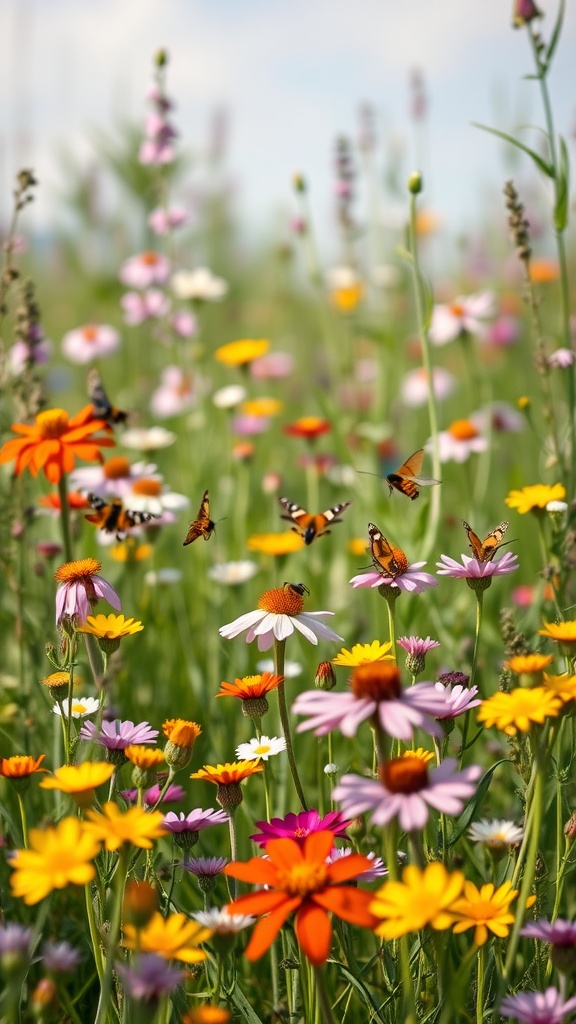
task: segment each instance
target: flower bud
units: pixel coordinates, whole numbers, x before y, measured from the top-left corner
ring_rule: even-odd
[[[572,812],[571,816],[566,823],[564,827],[564,833],[568,839],[572,840],[576,839],[576,812]]]
[[[322,690],[328,691],[332,689],[336,686],[336,676],[332,664],[328,661],[321,661],[316,669],[315,680],[315,686]]]
[[[423,178],[421,172],[415,171],[409,176],[408,181],[408,189],[411,194],[416,195],[423,191]]]
[[[514,28],[521,27],[529,23],[534,19],[543,16],[532,0],[514,0],[513,15],[513,19],[512,24]]]
[[[158,893],[151,884],[145,881],[129,880],[126,885],[123,902],[123,910],[124,920],[138,929],[145,927],[158,909]]]

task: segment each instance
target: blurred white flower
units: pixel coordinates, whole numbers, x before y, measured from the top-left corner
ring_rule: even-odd
[[[214,564],[208,568],[208,576],[217,582],[226,585],[236,585],[241,584],[253,578],[258,571],[258,566],[255,562],[248,560],[243,560],[239,561],[233,561]]]
[[[65,356],[73,362],[79,364],[86,364],[95,359],[104,357],[113,353],[120,345],[120,335],[112,326],[105,324],[88,324],[67,332],[62,341],[62,350]]]
[[[121,443],[125,447],[141,451],[149,452],[170,446],[176,441],[177,435],[161,426],[156,426],[149,428],[132,428],[123,432],[121,438]]]
[[[494,293],[488,290],[468,296],[457,297],[451,304],[439,304],[434,306],[429,332],[429,336],[432,343],[439,346],[444,345],[456,339],[465,333],[481,336],[485,333],[485,326],[484,321],[494,316],[496,309]]]
[[[208,268],[202,267],[192,271],[182,270],[174,274],[171,280],[171,286],[174,293],[178,298],[205,301],[217,301],[223,298],[228,292],[228,283],[223,279],[215,275]]]
[[[237,384],[231,384],[219,388],[212,396],[212,401],[216,408],[224,409],[235,408],[244,401],[247,395],[247,390],[243,385]]]
[[[425,405],[428,401],[428,376],[425,368],[421,367],[410,371],[404,376],[401,386],[401,397],[404,404],[410,408],[417,408]],[[441,401],[449,397],[455,390],[457,383],[456,378],[446,369],[439,367],[434,367],[432,373],[434,395],[437,401]]]

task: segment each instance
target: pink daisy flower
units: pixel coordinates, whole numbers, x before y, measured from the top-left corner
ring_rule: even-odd
[[[179,206],[175,206],[168,209],[162,207],[158,207],[151,211],[148,216],[147,221],[149,226],[155,234],[163,236],[169,234],[173,231],[187,224],[189,219],[189,215],[185,208]]]
[[[424,639],[416,636],[402,637],[397,640],[398,645],[402,647],[407,653],[413,657],[418,657],[425,656],[431,650],[440,646],[440,642],[431,639],[429,636]]]
[[[166,315],[170,307],[170,301],[163,291],[157,288],[148,288],[141,293],[133,291],[126,292],[121,298],[120,303],[124,313],[125,322],[130,326],[137,326],[151,319],[157,319]]]
[[[167,280],[170,273],[170,264],[167,258],[159,252],[149,250],[133,255],[122,263],[119,275],[121,282],[129,287],[140,289],[145,289],[155,285],[163,285]]]
[[[152,393],[150,405],[153,415],[161,417],[168,417],[181,414],[195,405],[200,393],[202,382],[198,375],[192,376],[177,366],[172,365],[165,368],[161,374],[161,385]]]
[[[105,357],[116,351],[120,344],[120,335],[112,326],[105,324],[88,324],[67,332],[64,336],[62,342],[62,350],[65,356],[73,362],[79,364],[86,364],[95,359]]]
[[[500,1005],[500,1013],[505,1016],[527,1024],[561,1024],[567,1014],[576,1008],[576,995],[566,1001],[557,989],[549,986],[544,992],[527,992],[505,997]]]
[[[412,740],[414,728],[422,728],[430,735],[441,736],[443,731],[436,721],[446,710],[446,700],[444,694],[438,693],[432,683],[424,682],[405,688],[401,687],[399,670],[393,663],[381,661],[358,666],[353,670],[350,681],[350,692],[340,692],[317,690],[307,691],[298,695],[292,706],[293,713],[307,716],[307,720],[298,724],[297,731],[301,732],[313,729],[318,737],[338,728],[344,736],[354,737],[360,724],[376,715],[382,729],[393,738],[408,741]]]
[[[547,357],[546,362],[551,368],[566,369],[574,365],[576,356],[573,350],[566,348],[558,348]]]
[[[465,554],[461,554],[462,564],[443,553],[440,557],[440,561],[436,563],[438,570],[438,575],[444,575],[452,578],[472,580],[487,579],[497,576],[506,575],[519,568],[517,561],[517,555],[511,552],[506,552],[498,561],[481,562]]]
[[[222,810],[215,810],[212,808],[205,810],[198,808],[185,815],[182,811],[178,814],[171,811],[166,814],[162,823],[164,828],[175,834],[192,833],[201,831],[214,824],[226,824],[229,820],[228,814]]]
[[[438,693],[443,693],[447,704],[447,710],[442,714],[438,715],[439,720],[452,719],[465,713],[472,708],[481,704],[481,699],[475,699],[479,689],[474,685],[468,688],[461,684],[451,685],[449,684],[445,685],[441,682],[436,682],[434,685]]]
[[[425,828],[431,807],[443,814],[456,815],[460,814],[467,799],[473,795],[476,788],[475,783],[482,774],[481,767],[473,765],[461,771],[455,771],[457,761],[453,758],[446,759],[437,767],[430,771],[424,759],[410,752],[401,757],[390,759],[380,766],[380,779],[373,779],[350,774],[344,776],[333,792],[333,798],[342,805],[343,812],[353,818],[370,810],[372,824],[382,826],[397,817],[401,830],[408,832]]]
[[[495,296],[490,290],[465,297],[457,297],[451,304],[436,304],[433,309],[429,333],[430,341],[438,347],[444,345],[466,334],[471,334],[483,337],[485,333],[485,326],[484,321],[493,317],[495,312]]]
[[[422,561],[407,566],[406,570],[392,577],[374,570],[354,576],[350,581],[354,588],[368,587],[377,588],[383,585],[399,589],[411,593],[421,593],[426,587],[437,585],[438,581],[430,574],[419,570],[428,563]]]
[[[92,722],[85,722],[80,731],[80,739],[96,743],[101,745],[109,750],[124,750],[126,746],[133,744],[155,743],[158,736],[159,731],[150,727],[149,722],[143,722],[135,725],[132,721],[116,719],[112,721],[103,721],[99,727]]]
[[[290,838],[302,845],[306,837],[312,833],[320,831],[331,831],[335,837],[341,837],[348,838],[345,831],[350,823],[341,812],[330,812],[322,818],[317,810],[310,810],[297,813],[290,812],[284,818],[274,817],[270,822],[257,820],[256,825],[261,831],[250,836],[251,840],[264,849],[270,839],[283,838]]]

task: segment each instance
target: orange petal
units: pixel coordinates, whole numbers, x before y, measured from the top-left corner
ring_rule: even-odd
[[[284,897],[285,901],[277,910],[257,923],[249,943],[245,951],[246,956],[251,960],[256,960],[269,948],[283,925],[292,912],[300,904],[300,896],[289,900]]]
[[[361,854],[350,854],[349,856],[341,858],[329,866],[328,874],[332,883],[339,883],[355,877],[363,872],[372,868],[373,864],[369,858]]]
[[[330,920],[325,910],[312,902],[307,902],[297,914],[295,925],[296,935],[302,950],[311,963],[318,965],[324,964],[330,953],[332,929]]]
[[[334,837],[332,832],[325,830],[313,833],[306,837],[304,844],[304,856],[307,861],[311,861],[324,862],[329,855],[334,845]]]
[[[260,857],[254,857],[246,862],[234,861],[226,866],[223,873],[239,880],[256,884],[277,885],[277,874],[276,870],[272,864]]]
[[[303,860],[303,851],[299,844],[292,838],[277,838],[269,841],[266,845],[266,853],[272,863],[282,871],[289,869],[299,862]]]
[[[380,920],[369,911],[369,906],[374,900],[374,893],[348,886],[330,886],[314,894],[313,901],[322,907],[333,912],[342,919],[362,927],[374,928]]]
[[[287,898],[286,893],[281,890],[268,891],[266,890],[259,890],[258,892],[246,894],[237,898],[233,903],[229,905],[235,913],[257,916],[276,910]],[[297,904],[301,901],[301,897],[296,897]]]

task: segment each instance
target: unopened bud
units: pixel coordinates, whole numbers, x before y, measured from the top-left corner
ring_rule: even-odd
[[[336,676],[332,664],[328,661],[321,661],[316,669],[315,680],[315,686],[320,689],[328,691],[332,689],[336,686]]]
[[[411,194],[416,195],[423,191],[423,178],[421,172],[415,171],[409,176],[408,181],[408,189]]]
[[[143,928],[151,919],[158,908],[158,893],[151,884],[145,881],[129,880],[126,885],[124,894],[123,907],[124,920],[138,929]]]
[[[568,839],[572,840],[576,839],[576,812],[573,812],[564,827],[564,833]]]
[[[512,23],[514,28],[522,27],[538,17],[542,17],[542,14],[536,6],[533,0],[514,0],[513,15]]]
[[[34,989],[31,999],[31,1007],[34,1014],[37,1018],[43,1018],[47,1010],[55,1008],[58,1004],[57,986],[53,979],[47,978],[42,978]]]
[[[301,174],[297,173],[294,174],[292,179],[294,188],[298,192],[302,193],[306,192],[306,184],[305,180]]]

